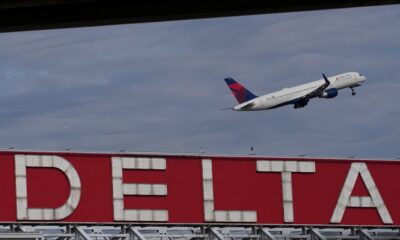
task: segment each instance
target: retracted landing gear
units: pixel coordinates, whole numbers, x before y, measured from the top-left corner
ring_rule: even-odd
[[[351,91],[352,91],[352,95],[355,96],[356,94],[356,93],[353,87],[350,87]]]

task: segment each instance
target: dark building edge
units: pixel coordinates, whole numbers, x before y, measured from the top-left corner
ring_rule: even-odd
[[[232,1],[226,0],[213,1],[209,0],[198,1],[176,0],[163,1],[161,0],[150,0],[146,1],[132,0],[2,0],[0,3],[0,32],[24,31],[31,30],[77,27],[150,22],[194,19],[233,16],[274,13],[342,8],[372,6],[394,4],[400,4],[400,0],[369,0],[365,1],[359,0],[308,0],[304,1],[292,0],[271,0],[267,1],[241,0]]]

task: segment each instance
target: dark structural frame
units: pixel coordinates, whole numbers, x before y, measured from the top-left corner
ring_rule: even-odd
[[[399,4],[400,0],[268,0],[264,1],[260,0],[219,0],[215,1],[209,0],[0,0],[0,32],[18,31],[74,27],[92,26],[116,24],[175,20],[231,16],[300,11],[381,5],[394,4]]]

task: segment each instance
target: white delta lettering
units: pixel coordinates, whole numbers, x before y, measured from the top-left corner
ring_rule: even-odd
[[[166,160],[163,158],[145,158],[137,157],[139,158],[127,157],[112,157],[113,204],[114,206],[114,220],[119,221],[168,221],[168,210],[136,209],[129,209],[125,210],[124,205],[124,195],[135,195],[158,196],[167,196],[167,184],[123,183],[123,169],[146,170],[166,170]]]
[[[332,223],[341,223],[346,207],[371,208],[376,208],[383,223],[386,224],[394,224],[375,183],[367,167],[366,163],[352,163],[343,187],[338,200],[334,211],[330,221]],[[368,191],[369,196],[351,196],[356,180],[359,175],[360,175]]]
[[[282,177],[282,190],[283,198],[284,220],[286,222],[294,222],[293,209],[292,182],[291,173],[311,173],[315,172],[315,162],[297,161],[273,161],[259,160],[257,163],[257,172],[280,172]],[[205,221],[210,222],[257,222],[257,215],[256,211],[246,210],[223,211],[214,209],[214,193],[213,188],[212,165],[212,160],[208,159],[203,159],[202,162],[203,193],[204,211]]]
[[[79,176],[74,167],[65,159],[57,156],[47,155],[15,155],[16,196],[17,202],[17,220],[63,220],[72,214],[79,204],[81,193],[81,184]],[[128,183],[123,183],[123,169],[166,171],[166,158],[122,157],[112,157],[113,208],[114,208],[114,221],[168,221],[168,210],[140,209],[124,209],[124,195],[161,196],[167,196],[167,184]],[[332,223],[341,223],[346,207],[371,208],[376,208],[383,223],[393,225],[393,221],[373,179],[365,163],[352,163],[330,221]],[[70,193],[65,203],[57,208],[28,208],[27,181],[27,168],[54,168],[60,170],[66,177],[70,186]],[[292,173],[315,173],[315,162],[309,161],[256,160],[256,171],[264,173],[281,173],[282,192],[283,202],[284,222],[289,223],[294,222],[292,183]],[[202,170],[204,217],[206,222],[257,222],[257,212],[253,210],[215,210],[214,201],[212,159],[202,159]],[[370,196],[351,196],[356,180],[360,174]]]
[[[81,182],[76,170],[69,162],[62,158],[57,156],[35,155],[15,155],[16,192],[17,204],[17,220],[60,220],[65,218],[72,214],[78,205],[81,193]],[[26,169],[29,168],[55,168],[61,171],[67,178],[70,185],[70,193],[68,198],[64,204],[57,208],[28,208],[27,204],[28,200],[27,191],[27,180]]]
[[[289,223],[294,222],[293,200],[292,187],[292,173],[315,173],[315,162],[307,161],[292,161],[258,160],[256,164],[257,164],[257,172],[281,172],[282,186],[283,207],[284,213],[284,222]]]
[[[203,191],[204,215],[206,222],[256,222],[257,220],[256,211],[242,210],[228,211],[214,210],[214,193],[213,189],[212,160],[208,159],[202,159],[202,169]]]

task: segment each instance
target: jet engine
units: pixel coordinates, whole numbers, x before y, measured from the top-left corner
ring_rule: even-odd
[[[328,89],[323,92],[319,97],[322,98],[333,98],[337,96],[338,94],[338,89],[334,88],[330,88],[332,89]]]

